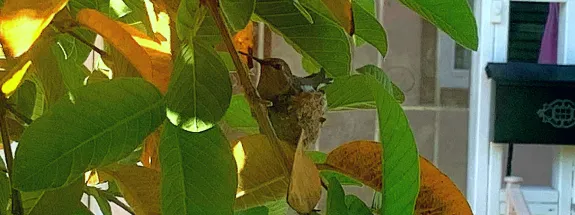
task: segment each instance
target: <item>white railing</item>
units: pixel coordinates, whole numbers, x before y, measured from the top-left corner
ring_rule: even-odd
[[[520,183],[524,180],[520,177],[514,176],[505,176],[506,188],[506,200],[507,206],[506,215],[531,215],[529,209],[522,193],[520,189]]]

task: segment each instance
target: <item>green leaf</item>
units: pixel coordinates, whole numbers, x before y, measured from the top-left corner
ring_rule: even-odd
[[[58,43],[53,45],[51,48],[53,52],[61,74],[62,76],[63,82],[67,90],[70,90],[78,88],[84,85],[84,79],[90,75],[90,71],[84,66],[82,62],[79,62],[80,57],[75,49],[68,46],[83,46],[76,43],[75,38],[71,38],[67,35],[60,35],[59,37],[61,38]],[[67,46],[71,49],[67,51],[65,46]]]
[[[477,25],[468,1],[466,0],[436,0],[432,1],[426,0],[398,0],[412,10],[420,15],[450,36],[459,44],[469,49],[477,50],[478,44]]]
[[[365,107],[369,106],[373,108],[375,104],[373,95],[369,93],[365,93],[365,87],[361,87],[365,82],[367,78],[363,75],[355,75],[345,78],[339,78],[335,79],[333,83],[329,85],[325,88],[326,97],[329,110],[343,110],[349,108]]]
[[[259,127],[257,121],[253,117],[251,112],[250,107],[244,95],[237,94],[239,95],[233,95],[231,100],[230,105],[226,113],[223,118],[223,120],[226,124],[228,126],[234,129],[239,130],[248,134],[254,134],[259,133]]]
[[[321,164],[326,162],[327,156],[328,155],[324,153],[319,151],[307,151],[306,154],[311,160],[315,163]]]
[[[382,56],[386,56],[387,50],[387,37],[386,33],[384,29],[376,18],[369,13],[369,8],[363,8],[361,3],[359,3],[355,0],[352,0],[352,7],[353,15],[355,30],[355,34],[357,35],[367,42],[372,45],[380,52]]]
[[[393,83],[390,77],[380,68],[374,65],[366,65],[356,70],[358,73],[372,76],[396,99],[399,103],[403,103],[405,100],[405,96],[399,87]]]
[[[183,46],[176,59],[172,76],[166,97],[167,103],[167,116],[171,123],[191,132],[200,132],[211,128],[224,116],[230,104],[232,92],[231,82],[227,68],[213,49],[197,42],[192,45],[188,44]]]
[[[2,172],[0,172],[0,214],[2,215],[11,214],[7,211],[11,211],[10,210],[11,189],[9,179],[6,173]],[[0,165],[2,165],[5,167],[2,169],[6,169],[5,166],[4,161],[0,159]]]
[[[166,122],[162,135],[160,147],[160,162],[162,171],[161,188],[162,214],[191,214],[232,214],[237,184],[237,167],[231,151],[230,145],[219,128],[215,127],[202,132],[187,132]]]
[[[109,0],[109,8],[108,8],[110,13],[109,13],[113,19],[118,19],[127,15],[134,11],[122,0]]]
[[[329,181],[327,198],[326,202],[327,202],[326,210],[328,215],[348,215],[347,210],[348,210],[345,203],[345,194],[343,188],[339,182],[336,178],[331,177],[327,179]]]
[[[257,0],[255,12],[260,18],[271,26],[272,30],[277,32],[302,55],[309,58],[326,70],[329,75],[336,77],[349,75],[351,68],[351,53],[350,40],[345,31],[338,24],[333,21],[323,17],[312,11],[308,11],[315,23],[310,24],[308,20],[302,15],[292,0]]]
[[[21,195],[23,207],[26,215],[34,215],[57,214],[70,214],[71,211],[77,211],[80,207],[82,202],[80,202],[83,191],[84,184],[82,178],[67,186],[58,189],[35,192],[22,192]],[[37,182],[41,180],[36,177]]]
[[[386,88],[371,75],[355,75],[350,77],[336,79],[333,84],[327,87],[326,92],[328,104],[335,108],[353,105],[363,102],[369,101],[369,96],[376,102],[378,117],[380,137],[384,153],[382,157],[382,174],[384,175],[382,209],[385,214],[412,214],[415,206],[415,201],[419,191],[419,160],[414,138],[405,114],[401,106],[392,96]]]
[[[160,92],[151,84],[139,78],[118,78],[113,80],[99,82],[73,90],[74,98],[73,102],[66,98],[60,100],[41,117],[34,121],[25,131],[20,140],[20,144],[16,151],[13,176],[14,187],[23,191],[33,191],[50,188],[62,187],[83,177],[85,171],[110,164],[124,158],[140,145],[147,135],[156,129],[163,122],[164,110],[163,102]]]
[[[123,1],[130,11],[126,15],[121,17],[119,21],[129,24],[137,28],[141,31],[145,33],[152,38],[154,38],[154,33],[148,16],[148,12],[144,0],[123,0]],[[113,1],[122,1],[120,0],[110,0]]]
[[[349,214],[358,215],[371,215],[373,214],[368,206],[360,199],[357,196],[353,195],[346,195],[345,197],[345,201],[348,208],[348,212]]]
[[[104,215],[112,215],[111,207],[109,201],[103,196],[102,191],[97,188],[93,187],[88,187],[86,188],[87,194],[88,194],[95,198],[100,210],[103,214]]]
[[[31,118],[33,114],[34,109],[36,100],[36,86],[33,82],[25,79],[15,92],[8,100],[18,112],[29,118]]]
[[[178,38],[183,41],[190,43],[190,41],[200,41],[210,45],[214,45],[222,42],[219,30],[216,25],[214,20],[207,11],[205,7],[200,7],[199,0],[185,0],[180,2],[177,14],[176,27]]]
[[[49,41],[39,41],[41,43],[38,49],[33,51],[34,55],[32,67],[37,78],[38,83],[40,83],[41,89],[43,93],[45,101],[45,108],[48,109],[52,107],[57,100],[61,98],[65,95],[67,90],[65,88],[62,76],[59,70],[59,65],[53,61],[56,57],[52,51],[51,46],[55,45]]]
[[[342,185],[361,186],[359,187],[363,186],[363,183],[353,178],[338,172],[329,170],[324,170],[320,171],[320,174],[323,179],[336,178],[339,182]]]
[[[220,3],[221,8],[224,15],[226,17],[229,24],[234,31],[239,31],[243,29],[247,25],[254,10],[255,6],[255,0],[221,0]]]
[[[240,211],[237,211],[233,213],[236,215],[268,215],[269,211],[269,210],[267,207],[263,206],[258,206],[260,207],[256,207]]]
[[[322,67],[308,57],[302,56],[302,66],[305,71],[310,74],[316,73],[320,72],[321,68]]]

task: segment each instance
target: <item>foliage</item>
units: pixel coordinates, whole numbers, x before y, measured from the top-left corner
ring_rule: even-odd
[[[0,65],[5,72],[1,75],[0,120],[3,146],[6,153],[6,173],[0,177],[0,214],[91,214],[80,201],[82,192],[94,197],[104,214],[111,214],[110,201],[135,214],[285,214],[288,207],[301,213],[314,213],[322,192],[328,191],[326,214],[409,214],[440,210],[455,214],[470,213],[465,200],[455,186],[431,164],[418,155],[413,135],[401,106],[406,97],[380,68],[368,64],[352,72],[353,47],[369,43],[385,57],[388,43],[385,30],[376,19],[374,0],[44,0],[0,0],[0,39],[5,57]],[[320,121],[323,105],[330,111],[364,108],[377,109],[381,142],[360,141],[344,144],[327,154],[308,150],[309,143],[315,141]],[[400,0],[403,4],[437,26],[464,47],[477,50],[477,31],[474,18],[466,0],[443,0],[438,1]],[[246,64],[252,66],[251,58],[236,52],[253,53],[253,25],[260,22],[285,39],[301,56],[306,70],[314,74],[306,77],[283,76],[288,69],[280,64],[282,60],[254,59],[262,63],[262,74],[272,78],[252,86]],[[346,195],[342,186],[369,186],[382,194],[379,210],[370,208],[356,196]],[[269,101],[262,101],[256,90],[271,90],[278,93]],[[19,142],[13,158],[10,141]],[[94,64],[88,68],[83,64],[90,55]],[[97,34],[105,40],[103,46],[95,43]],[[287,80],[288,85],[273,85],[279,80]],[[109,189],[102,189],[97,185],[107,183]],[[242,87],[233,86],[232,76]],[[129,205],[120,202],[117,197],[123,197]]]

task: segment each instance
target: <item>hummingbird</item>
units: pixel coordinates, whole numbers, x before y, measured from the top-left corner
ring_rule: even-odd
[[[267,58],[261,59],[253,56],[249,54],[242,52],[238,52],[247,56],[260,64],[262,69],[261,70],[259,81],[257,87],[260,97],[265,100],[274,102],[280,97],[286,95],[296,95],[299,91],[296,82],[297,77],[293,75],[289,66],[283,59],[277,58]]]

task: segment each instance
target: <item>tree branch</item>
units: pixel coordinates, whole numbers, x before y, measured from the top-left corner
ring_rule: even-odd
[[[29,125],[34,121],[23,114],[17,111],[11,104],[7,103],[5,103],[5,105],[6,109],[7,109],[19,119],[23,121],[28,125]]]
[[[107,56],[107,53],[103,50],[99,48],[92,43],[89,42],[79,35],[74,32],[70,30],[69,31],[65,31],[65,33],[69,34],[71,36],[80,41],[91,48],[93,50],[99,54],[103,57]]]
[[[279,140],[269,118],[267,106],[251,82],[249,73],[246,65],[241,60],[234,46],[231,35],[225,23],[225,19],[221,13],[219,7],[218,0],[201,0],[201,4],[206,6],[209,10],[211,15],[214,19],[217,26],[220,32],[225,45],[232,58],[234,64],[236,68],[242,86],[244,90],[251,109],[254,113],[259,126],[263,131],[264,135],[266,135],[270,141],[274,150],[274,156],[283,158],[281,160],[284,165],[282,165],[284,171],[287,172],[287,168],[288,160],[285,151],[280,147]]]
[[[103,197],[110,202],[112,202],[120,207],[132,215],[136,215],[136,213],[127,205],[120,201],[117,197],[110,193],[104,190],[94,187],[85,187],[84,189],[84,193],[88,195],[91,195],[89,190],[87,189],[95,189],[95,192],[98,192]]]
[[[6,111],[5,104],[7,104],[7,100],[5,95],[1,95],[0,102],[5,105],[0,106],[0,130],[2,141],[4,152],[5,154],[7,171],[9,178],[11,184],[13,184],[12,178],[13,166],[13,158],[11,146],[11,141],[9,137],[8,129],[6,119]],[[17,215],[23,215],[23,209],[19,191],[13,188],[12,189],[12,214]]]

